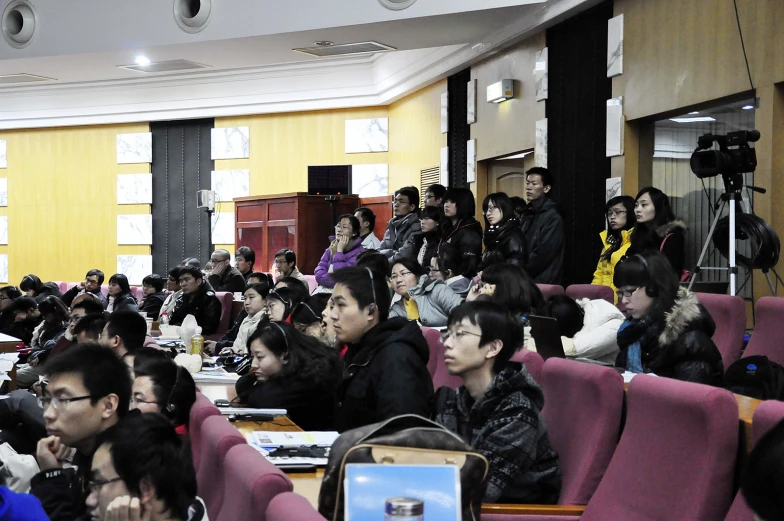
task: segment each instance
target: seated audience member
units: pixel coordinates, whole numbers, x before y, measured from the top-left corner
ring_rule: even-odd
[[[178,266],[169,271],[167,281],[167,289],[169,293],[165,299],[158,314],[157,319],[159,322],[163,313],[166,313],[170,319],[173,314],[177,300],[182,294],[179,282],[179,278],[182,267]]]
[[[623,304],[630,318],[623,323],[618,332],[617,340],[620,351],[614,365],[633,373],[649,372],[660,376],[717,386],[722,386],[724,369],[721,355],[711,338],[715,330],[715,324],[711,316],[699,302],[695,294],[679,287],[678,278],[665,255],[655,250],[622,259],[615,268],[614,283],[618,289],[619,303]]]
[[[475,212],[475,201],[473,193],[467,188],[449,188],[444,197],[444,213],[447,221],[442,225],[442,236],[439,246],[439,250],[448,244],[455,246],[462,256],[465,270],[462,274],[468,277],[473,277],[476,273],[482,250],[482,230],[481,226],[474,216]]]
[[[221,303],[213,291],[207,288],[201,272],[198,268],[190,267],[184,267],[180,269],[179,280],[182,293],[177,299],[174,311],[170,318],[170,324],[180,326],[187,315],[193,315],[197,323],[202,329],[202,335],[207,336],[215,333],[219,327],[222,309]]]
[[[99,342],[107,321],[107,319],[103,313],[98,314],[91,314],[84,317],[74,326],[73,333],[77,344],[93,342]]]
[[[298,302],[307,298],[310,294],[309,287],[307,288],[298,281],[298,279],[289,276],[281,278],[276,282],[274,288],[279,289],[286,288],[292,291],[296,296]]]
[[[224,344],[223,348],[230,348],[234,353],[242,355],[248,353],[248,339],[256,329],[260,322],[267,316],[266,309],[266,299],[269,294],[269,290],[267,284],[257,284],[248,287],[244,294],[245,298],[243,302],[243,306],[246,316],[241,323],[237,331],[236,337],[230,346]]]
[[[13,324],[15,317],[11,311],[11,307],[14,299],[22,296],[21,290],[14,286],[6,286],[1,288],[0,289],[0,332],[2,332],[11,325]]]
[[[292,310],[290,322],[294,328],[303,333],[320,339],[323,337],[324,329],[322,322],[322,315],[327,305],[329,298],[329,294],[318,294],[309,297],[301,302]]]
[[[154,274],[150,274],[142,280],[143,298],[138,307],[138,311],[147,313],[147,317],[157,321],[159,315],[167,296],[163,291],[164,281],[160,275]]]
[[[404,317],[410,320],[418,320],[423,326],[434,327],[442,327],[446,325],[448,316],[452,309],[461,304],[462,300],[443,280],[429,278],[419,264],[412,259],[403,258],[393,264],[390,279],[393,285],[393,289],[400,299],[393,303],[389,311],[389,317]]]
[[[356,265],[357,256],[364,251],[359,233],[359,221],[352,215],[346,214],[340,216],[335,227],[336,235],[330,238],[331,243],[322,256],[315,270],[315,277],[320,289],[327,293],[334,285],[330,275],[337,270]]]
[[[197,258],[189,257],[191,258],[186,258],[181,261],[180,266],[181,267],[194,267],[198,269],[201,269],[201,263]]]
[[[110,276],[108,287],[108,295],[106,311],[110,313],[118,311],[127,311],[138,312],[138,307],[136,299],[130,287],[127,277],[123,274],[118,273]]]
[[[503,262],[520,265],[526,260],[525,240],[514,213],[514,208],[507,194],[502,192],[488,194],[483,201],[482,206],[485,222],[484,240],[485,248],[481,263],[482,269],[494,263]]]
[[[301,302],[299,298],[299,293],[293,289],[289,288],[281,288],[269,291],[266,301],[266,313],[270,321],[282,322],[288,320],[290,315],[295,306]]]
[[[285,408],[291,420],[306,431],[329,431],[334,429],[334,403],[337,387],[341,381],[342,369],[338,353],[312,337],[297,331],[288,324],[274,322],[262,325],[251,335],[249,345],[252,356],[252,373],[243,377],[236,383],[237,395],[252,408]]]
[[[293,277],[301,282],[310,294],[309,284],[307,278],[298,269],[296,265],[296,255],[294,251],[285,248],[275,253],[275,265],[278,275],[276,282],[285,277]]]
[[[40,304],[47,296],[53,296],[61,298],[62,294],[58,285],[53,282],[49,282],[43,283],[37,275],[29,274],[24,277],[20,283],[19,289],[27,295],[27,296],[35,298],[36,302]]]
[[[146,322],[144,318],[136,312],[126,311],[117,311],[108,316],[106,324],[100,338],[100,343],[112,349],[118,357],[123,358],[144,345],[146,334]]]
[[[83,344],[75,347],[50,360],[43,369],[49,383],[43,388],[43,395],[40,400],[47,431],[49,435],[38,442],[36,458],[41,471],[31,480],[31,493],[38,497],[51,521],[72,521],[85,515],[85,502],[88,491],[87,481],[97,436],[127,414],[131,395],[131,381],[126,365],[110,350],[96,344]],[[71,448],[76,449],[71,468],[64,468],[63,463]]]
[[[386,256],[390,263],[412,234],[420,231],[420,223],[418,217],[419,203],[419,190],[411,185],[395,191],[393,203],[393,217],[388,223],[378,251]]]
[[[625,318],[616,306],[602,299],[591,300],[583,299],[576,301],[567,295],[554,295],[548,298],[545,306],[546,310],[545,315],[557,319],[565,355],[578,360],[612,366],[618,354],[617,333]]]
[[[519,266],[508,264],[495,264],[490,266],[482,272],[480,282],[472,287],[466,299],[471,302],[481,295],[486,295],[490,301],[500,304],[517,316],[524,318],[530,313],[538,314],[544,309],[544,299],[540,290]]]
[[[211,273],[208,277],[208,281],[215,292],[240,292],[244,291],[246,284],[244,275],[236,268],[231,266],[230,262],[231,258],[229,251],[222,249],[218,249],[213,252],[211,258],[213,265]]]
[[[2,479],[0,479],[0,521],[50,521],[38,499],[34,496],[28,493],[17,493],[2,484]]]
[[[377,251],[370,250],[362,253],[357,257],[357,267],[367,267],[375,270],[378,272],[383,274],[389,288],[390,296],[394,295],[394,292],[388,279],[388,275],[390,270],[390,266],[387,257]]]
[[[247,285],[248,279],[254,272],[253,270],[255,262],[256,255],[254,250],[247,246],[242,246],[235,251],[235,268],[244,276]]]
[[[188,422],[191,408],[196,399],[196,385],[191,375],[186,368],[178,365],[163,352],[157,351],[162,354],[152,354],[148,356],[137,354],[134,358],[134,376],[130,406],[131,409],[138,409],[143,413],[159,413],[166,417],[176,429],[178,433],[184,435],[188,433]],[[143,348],[149,350],[155,353],[154,348]]]
[[[68,306],[70,306],[75,297],[83,293],[88,292],[97,296],[105,307],[106,299],[101,290],[101,286],[104,280],[104,273],[100,270],[96,269],[92,269],[87,272],[84,281],[66,291],[63,295],[61,300]]]
[[[9,443],[18,454],[35,454],[38,441],[47,435],[45,423],[43,417],[43,412],[37,400],[36,395],[26,390],[19,389],[9,392],[0,402],[0,443]]]
[[[746,464],[740,480],[740,490],[748,506],[755,514],[755,520],[762,521],[768,521],[784,519],[784,496],[782,492],[784,481],[784,420],[765,434],[756,444],[747,458]]]
[[[425,207],[432,206],[436,206],[440,207],[443,212],[443,199],[447,189],[443,185],[439,184],[434,184],[429,186],[426,190],[425,194],[424,203]]]
[[[322,319],[322,336],[320,340],[327,346],[337,350],[340,354],[341,358],[344,356],[347,349],[346,345],[339,342],[334,327],[334,322],[331,317],[333,305],[332,300],[330,299],[321,315]]]
[[[8,335],[20,339],[25,345],[30,345],[32,340],[34,330],[39,326],[43,319],[38,309],[38,305],[32,297],[21,296],[16,298],[8,309],[10,315],[13,316],[13,322],[2,332]]]
[[[443,212],[439,206],[427,206],[421,211],[420,224],[421,231],[413,233],[392,260],[392,263],[401,258],[412,258],[423,267],[430,267],[430,261],[437,253],[442,231]]]
[[[86,506],[93,521],[203,521],[207,518],[205,505],[197,495],[197,484],[189,444],[183,437],[178,435],[166,419],[159,414],[137,414],[130,417],[100,435],[90,470],[89,494],[86,500]],[[222,486],[221,482],[213,486]]]
[[[551,197],[554,184],[553,176],[545,167],[533,167],[526,172],[526,196],[528,203],[520,220],[525,242],[526,259],[522,266],[535,283],[552,284],[560,284],[563,268],[565,237],[563,219],[557,204]]]
[[[85,294],[75,299],[71,307],[70,315],[66,331],[54,345],[51,350],[50,356],[54,356],[60,353],[64,350],[78,343],[82,343],[92,341],[98,341],[104,325],[105,325],[105,320],[101,323],[101,327],[93,337],[79,341],[77,338],[76,327],[81,320],[90,315],[99,315],[102,319],[104,316],[104,310],[99,300],[90,294]]]
[[[339,344],[348,344],[344,359],[343,383],[339,386],[335,423],[336,430],[340,432],[388,419],[401,414],[414,414],[427,416],[428,405],[432,397],[432,379],[427,369],[429,348],[418,325],[402,317],[388,318],[390,299],[383,275],[368,268],[352,267],[335,272],[334,277],[336,284],[330,300],[330,317]]]
[[[509,313],[500,305],[488,302],[474,302],[461,305],[450,314],[448,330],[443,336],[445,364],[449,373],[460,377],[464,384],[457,389],[441,387],[436,394],[435,421],[459,435],[475,449],[486,457],[489,463],[489,473],[483,501],[487,503],[517,503],[556,504],[562,483],[558,456],[550,444],[541,414],[544,403],[544,394],[523,365],[509,361],[523,341],[522,327],[517,317]]]
[[[360,207],[355,211],[354,215],[360,223],[360,237],[362,240],[361,245],[366,250],[377,250],[381,242],[376,236],[373,231],[376,223],[376,217],[373,211],[368,208]]]
[[[526,201],[522,197],[516,196],[510,197],[510,201],[513,207],[516,220],[521,223],[524,212],[527,205]]]
[[[253,272],[248,276],[247,281],[248,285],[263,283],[267,283],[270,288],[274,286],[274,281],[271,275],[267,273],[257,272]]]
[[[626,254],[630,256],[649,251],[659,251],[665,255],[679,279],[685,267],[685,257],[686,225],[675,217],[667,195],[657,188],[648,187],[641,190],[635,199],[635,210],[636,224],[631,234],[629,247]]]
[[[34,330],[30,346],[33,348],[27,359],[27,363],[19,365],[17,369],[17,385],[22,388],[28,388],[40,378],[40,367],[46,360],[59,340],[65,335],[69,325],[69,311],[59,298],[50,295],[39,304],[38,309],[44,320]]]
[[[634,199],[629,196],[617,196],[610,199],[606,205],[606,213],[607,229],[600,232],[600,238],[602,242],[602,253],[599,259],[591,284],[609,286],[615,292],[617,288],[613,285],[613,277],[615,265],[625,255],[631,244],[631,234],[636,222],[634,211]],[[617,304],[617,294],[614,300]]]
[[[436,279],[443,280],[461,299],[465,299],[473,283],[472,280],[462,275],[464,271],[463,263],[463,259],[456,247],[449,245],[444,245],[440,250],[438,254],[431,259],[430,267],[426,271],[432,279]]]
[[[238,314],[232,326],[217,342],[213,341],[206,341],[205,348],[208,352],[213,352],[218,353],[224,349],[233,347],[237,341],[240,330],[244,328],[244,336],[245,340],[242,344],[243,348],[234,351],[242,354],[246,353],[246,341],[249,334],[248,330],[257,327],[258,323],[266,314],[266,299],[271,288],[265,279],[263,282],[251,283],[245,293],[246,297],[242,309]],[[257,314],[251,322],[244,323],[249,316],[249,303],[255,314]],[[253,302],[248,302],[247,291],[253,287],[252,298]],[[262,306],[260,310],[255,310],[258,305]],[[250,281],[257,280],[252,277],[248,277]]]

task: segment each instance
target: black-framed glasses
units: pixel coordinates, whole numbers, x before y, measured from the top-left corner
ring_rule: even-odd
[[[614,216],[618,217],[618,216],[622,215],[627,214],[627,211],[623,210],[611,210],[606,213],[607,218],[610,218]]]
[[[453,337],[457,340],[459,340],[466,335],[476,336],[481,338],[482,335],[475,333],[462,330],[458,330],[454,331],[446,331],[441,334],[441,341],[443,345],[449,338]]]
[[[55,410],[66,409],[70,403],[94,398],[93,394],[84,396],[71,398],[43,397],[38,397],[38,404],[44,411],[51,405]]]
[[[118,477],[106,480],[90,480],[87,482],[87,486],[91,493],[98,493],[101,488],[106,485],[115,482],[120,481],[123,479],[118,476]]]
[[[635,292],[641,287],[636,287],[632,289],[618,290],[617,289],[616,294],[619,300],[623,298],[630,298],[634,292]]]
[[[412,274],[412,272],[408,271],[403,271],[405,272],[401,272],[398,274],[392,274],[390,277],[390,281],[395,281],[399,278],[402,278]]]

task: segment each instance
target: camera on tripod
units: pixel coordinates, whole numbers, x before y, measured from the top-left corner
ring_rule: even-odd
[[[706,134],[698,138],[698,146],[690,158],[690,165],[693,172],[697,177],[702,179],[722,175],[727,192],[739,191],[742,187],[743,181],[742,174],[755,171],[757,164],[756,151],[749,146],[749,142],[757,142],[760,138],[760,132],[756,130],[731,132],[723,135]],[[715,141],[719,146],[718,150],[711,149]]]

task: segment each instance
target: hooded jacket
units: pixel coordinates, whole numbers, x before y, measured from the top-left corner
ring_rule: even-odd
[[[527,255],[523,267],[535,283],[548,284],[560,284],[562,280],[562,275],[565,239],[563,221],[556,202],[546,196],[527,205],[521,218],[521,226],[524,237]]]
[[[627,251],[626,255],[629,256],[642,253],[646,251],[661,251],[667,258],[678,276],[680,277],[685,267],[685,260],[686,224],[679,220],[674,220],[646,233],[639,234],[631,244]],[[643,225],[637,224],[638,227]]]
[[[563,344],[566,356],[575,358],[580,361],[592,362],[612,366],[618,354],[617,333],[625,318],[616,306],[602,299],[591,300],[587,299],[581,299],[576,302],[584,311],[583,328],[575,334],[573,338]]]
[[[202,329],[202,335],[206,336],[216,333],[220,324],[222,309],[221,303],[213,291],[207,289],[206,284],[202,284],[195,293],[188,295],[183,293],[177,298],[174,310],[170,318],[170,325],[180,326],[188,314],[193,315],[197,323]]]
[[[460,253],[465,267],[464,276],[471,278],[476,275],[482,251],[482,228],[480,224],[473,216],[469,216],[460,220],[454,227],[450,221],[443,225],[443,233],[442,238],[439,244],[439,252],[443,245],[450,244],[456,247]]]
[[[432,379],[427,369],[429,347],[418,325],[402,317],[384,320],[365,333],[358,343],[349,345],[345,355],[342,381],[338,388],[335,415],[335,430],[342,432],[404,414],[428,415],[428,406],[433,394]]]
[[[503,262],[518,265],[526,261],[526,251],[524,238],[517,219],[511,218],[497,226],[488,225],[485,231],[483,239],[485,246],[485,251],[482,257],[482,261],[481,265],[485,267],[498,262]]]
[[[715,331],[715,324],[709,313],[699,302],[695,294],[680,288],[674,306],[661,321],[637,320],[626,320],[618,334],[618,344],[620,349],[615,363],[616,367],[627,368],[629,346],[640,341],[642,366],[644,371],[675,379],[717,386],[722,386],[724,369],[721,355],[711,338]]]
[[[434,327],[446,326],[449,313],[462,303],[462,298],[443,281],[436,279],[429,279],[427,275],[422,275],[416,286],[408,290],[408,295],[416,302],[419,315],[419,321],[423,326]],[[408,317],[403,297],[398,299],[391,306],[388,317]]]
[[[316,268],[314,273],[317,283],[322,286],[329,288],[334,287],[334,283],[330,276],[331,271],[333,271],[356,265],[358,256],[364,251],[361,238],[356,238],[350,241],[343,252],[335,251],[334,256],[330,247],[327,248],[321,258]],[[334,241],[336,236],[331,236],[329,241]]]
[[[387,227],[378,249],[379,252],[387,256],[388,261],[392,262],[393,258],[403,246],[408,239],[413,233],[420,232],[421,228],[418,216],[418,212],[412,212],[407,215],[402,217],[394,217],[387,223]]]
[[[435,421],[459,435],[475,449],[487,458],[489,463],[488,483],[483,502],[488,503],[515,503],[556,504],[561,490],[561,475],[558,456],[550,444],[541,414],[545,399],[542,390],[522,365],[517,363],[509,363],[506,368],[496,375],[483,395],[475,402],[464,386],[454,389],[442,387],[437,391]]]

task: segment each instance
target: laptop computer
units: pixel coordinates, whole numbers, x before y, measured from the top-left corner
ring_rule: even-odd
[[[557,320],[553,318],[533,315],[529,315],[528,320],[531,326],[531,334],[536,344],[536,350],[542,357],[545,360],[552,357],[559,358],[565,358],[565,355],[558,325]]]

